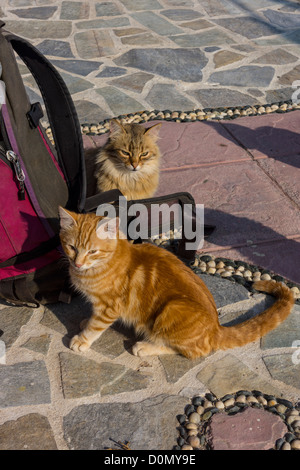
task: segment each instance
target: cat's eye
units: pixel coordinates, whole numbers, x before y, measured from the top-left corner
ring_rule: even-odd
[[[123,154],[123,156],[129,157],[130,155],[130,153],[122,149],[121,151],[120,149],[121,154]]]
[[[89,250],[88,253],[90,254],[94,254],[98,251],[96,250]]]
[[[69,247],[72,251],[76,251],[76,250],[75,246],[71,245],[68,245]]]
[[[148,153],[150,152],[146,151],[142,153],[141,152],[140,157],[146,157],[150,154]]]

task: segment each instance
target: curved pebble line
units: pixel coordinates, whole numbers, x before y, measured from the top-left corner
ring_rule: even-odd
[[[273,280],[284,283],[293,291],[296,303],[300,305],[300,286],[269,270],[238,260],[231,260],[226,258],[216,257],[212,255],[200,255],[196,254],[195,260],[190,263],[191,269],[197,274],[206,274],[227,279],[233,282],[241,284],[251,292],[258,292],[251,285],[257,280]]]
[[[213,415],[217,413],[226,413],[229,415],[234,415],[241,412],[250,407],[262,409],[277,415],[283,420],[289,431],[283,437],[276,440],[272,449],[275,450],[300,450],[300,402],[295,406],[288,400],[263,393],[256,390],[251,391],[245,390],[241,390],[233,394],[228,394],[220,399],[211,393],[206,393],[205,396],[197,396],[192,399],[190,404],[185,407],[184,413],[176,416],[180,426],[177,428],[179,432],[178,443],[173,450],[212,450],[212,445],[207,429]]]
[[[188,122],[218,120],[231,120],[239,117],[250,116],[256,116],[275,113],[284,113],[300,109],[300,104],[294,103],[290,100],[286,101],[281,101],[271,104],[262,105],[231,107],[206,108],[189,111],[153,110],[144,110],[139,112],[120,115],[114,118],[108,118],[98,123],[85,124],[80,124],[82,134],[89,135],[99,135],[108,133],[111,119],[117,119],[122,123],[143,123],[154,120],[163,120],[177,122]],[[47,127],[46,132],[51,141],[53,141],[51,128]]]

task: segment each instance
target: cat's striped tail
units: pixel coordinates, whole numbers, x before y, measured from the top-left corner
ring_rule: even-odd
[[[286,286],[281,283],[272,281],[258,281],[253,284],[254,289],[270,294],[274,295],[277,299],[274,304],[262,313],[242,323],[230,327],[222,326],[219,332],[218,339],[217,349],[226,349],[241,346],[256,340],[275,328],[287,318],[293,308],[294,302],[294,296],[291,290]]]

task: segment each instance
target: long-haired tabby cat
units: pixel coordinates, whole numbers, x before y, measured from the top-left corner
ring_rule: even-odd
[[[92,214],[77,214],[60,208],[61,229],[60,234],[62,246],[70,264],[70,278],[75,288],[86,296],[93,306],[93,312],[80,334],[73,337],[70,343],[70,348],[75,351],[84,351],[111,325],[118,319],[135,327],[136,331],[145,335],[146,340],[136,343],[133,347],[133,353],[138,356],[180,353],[188,358],[195,358],[209,354],[213,350],[226,349],[244,345],[257,339],[276,327],[288,316],[294,303],[293,295],[289,288],[273,281],[259,281],[254,284],[255,289],[275,295],[278,299],[272,306],[259,315],[235,326],[227,327],[219,324],[216,306],[212,295],[202,280],[180,261],[176,256],[161,248],[150,244],[132,245],[118,230],[118,218],[109,220]]]
[[[106,144],[102,147],[97,156],[95,177],[97,181],[98,190],[103,191],[107,191],[113,189],[119,189],[128,200],[152,197],[157,188],[159,180],[159,174],[160,152],[156,142],[158,137],[158,133],[161,123],[156,124],[148,128],[145,128],[139,124],[123,124],[113,119],[110,123],[110,135]]]

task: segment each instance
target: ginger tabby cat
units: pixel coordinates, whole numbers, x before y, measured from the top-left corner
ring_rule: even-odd
[[[86,351],[101,334],[118,319],[135,327],[136,331],[145,335],[146,340],[136,343],[133,347],[133,355],[142,356],[179,353],[188,358],[192,359],[207,355],[212,351],[242,346],[259,338],[279,325],[291,312],[294,302],[293,294],[288,287],[273,281],[259,281],[254,284],[255,289],[274,295],[278,298],[272,306],[259,315],[235,326],[227,327],[219,324],[216,306],[212,295],[202,280],[179,260],[176,256],[161,248],[150,244],[131,245],[118,228],[119,219],[104,219],[93,214],[77,214],[60,208],[61,229],[60,234],[62,246],[70,264],[70,277],[74,287],[90,301],[93,307],[93,312],[80,334],[73,337],[70,343],[70,348],[75,351]]]
[[[114,189],[119,189],[128,200],[148,198],[154,194],[158,186],[159,177],[160,152],[156,143],[158,136],[158,132],[161,124],[159,123],[147,128],[139,124],[122,124],[116,120],[112,119],[110,123],[110,135],[107,142],[100,151],[96,159],[96,168],[95,177],[97,181],[98,190],[102,192]]]

